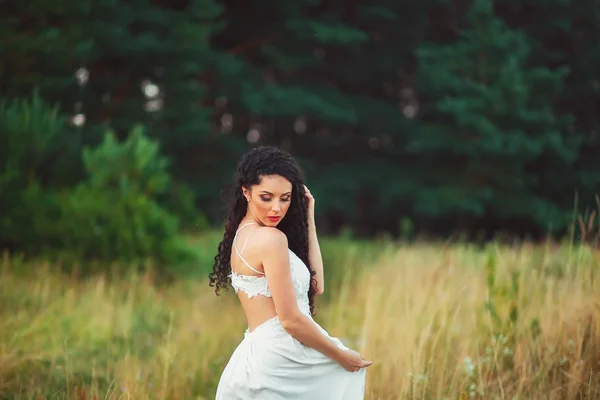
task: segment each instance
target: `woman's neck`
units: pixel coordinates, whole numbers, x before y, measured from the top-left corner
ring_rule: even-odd
[[[259,221],[249,212],[243,217],[242,223],[253,223],[257,224],[261,226],[264,226],[264,224]]]
[[[261,226],[265,226],[259,219],[255,217],[250,208],[249,206],[247,209],[247,212],[244,218],[244,220],[246,220],[249,222],[253,222]]]

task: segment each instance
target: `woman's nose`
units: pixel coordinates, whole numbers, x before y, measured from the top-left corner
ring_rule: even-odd
[[[273,204],[272,209],[273,211],[277,211],[277,213],[280,209],[280,205],[279,201],[274,201]]]

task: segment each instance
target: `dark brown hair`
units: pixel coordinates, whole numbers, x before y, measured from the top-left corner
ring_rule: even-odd
[[[292,183],[292,198],[287,214],[277,226],[287,237],[289,247],[306,265],[311,275],[311,283],[308,295],[311,315],[314,311],[314,301],[316,289],[315,273],[310,267],[308,256],[308,239],[307,202],[305,194],[303,173],[295,159],[285,151],[271,147],[259,147],[253,149],[242,156],[238,163],[234,184],[226,195],[228,207],[223,238],[218,247],[218,252],[214,260],[213,270],[209,275],[209,285],[214,288],[217,295],[222,288],[229,289],[231,283],[228,276],[231,271],[230,259],[232,246],[235,233],[241,221],[247,213],[247,202],[242,193],[242,186],[248,189],[260,183],[262,176],[280,175]]]

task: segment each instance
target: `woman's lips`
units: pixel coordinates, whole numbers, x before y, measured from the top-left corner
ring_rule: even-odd
[[[277,216],[278,217],[266,217],[272,222],[276,222],[281,218]]]

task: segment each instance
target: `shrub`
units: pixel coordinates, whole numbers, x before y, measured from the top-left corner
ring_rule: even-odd
[[[186,247],[179,235],[179,219],[156,202],[156,197],[167,189],[170,183],[166,159],[160,155],[158,143],[147,138],[140,127],[135,127],[125,141],[119,142],[111,131],[107,133],[102,143],[95,148],[86,148],[83,153],[84,166],[89,177],[75,188],[60,194],[61,218],[57,229],[63,242],[63,247],[77,257],[82,259],[119,260],[131,263],[139,263],[151,258],[162,263],[176,263],[189,260],[192,254]]]
[[[195,257],[179,234],[180,225],[176,212],[185,217],[188,224],[204,225],[202,216],[194,207],[193,198],[185,187],[171,181],[167,159],[160,154],[158,143],[147,138],[140,126],[134,127],[125,141],[119,141],[111,130],[106,133],[102,142],[96,147],[83,149],[81,160],[58,164],[66,148],[74,149],[72,131],[60,115],[56,106],[49,106],[34,92],[31,98],[0,101],[0,248],[6,248],[33,256],[43,254],[76,262],[87,260],[116,261],[137,265],[151,258],[162,266],[180,263]],[[67,185],[56,177],[74,172],[64,170],[66,165],[78,165],[82,161],[85,172],[75,171],[84,180]]]
[[[41,187],[40,182],[50,180],[53,172],[52,162],[62,145],[66,140],[64,119],[59,115],[57,107],[50,106],[41,99],[36,90],[30,99],[0,100],[0,210],[0,247],[29,251],[41,247],[42,239],[36,228],[46,215],[51,215],[52,200],[48,193]]]

